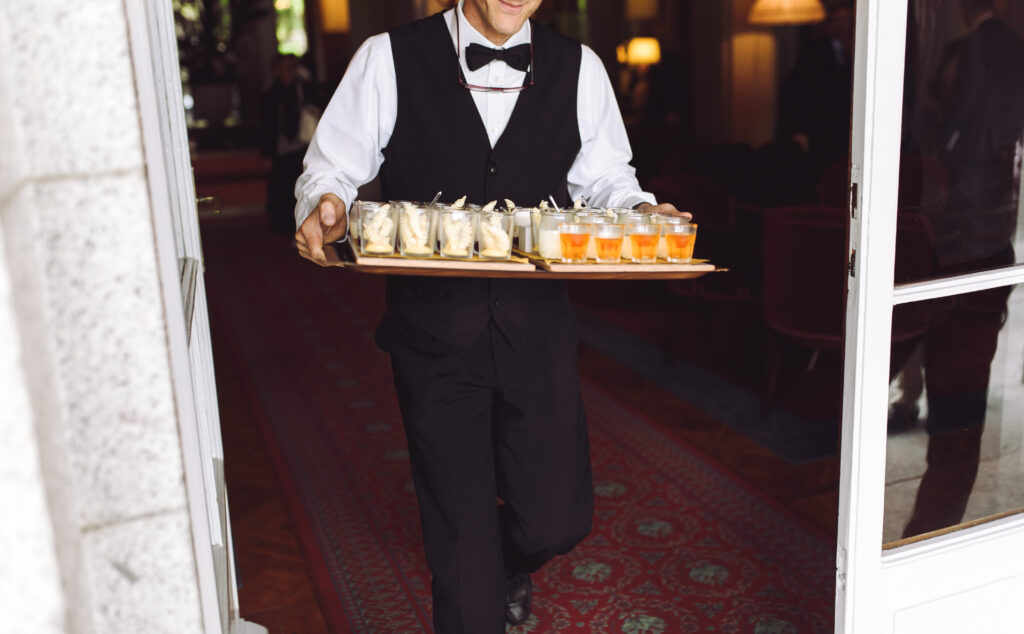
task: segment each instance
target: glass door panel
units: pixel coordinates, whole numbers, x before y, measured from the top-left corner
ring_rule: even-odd
[[[1013,266],[1020,261],[1022,229],[1020,186],[1021,139],[1024,128],[1024,22],[1014,22],[1014,8],[1024,15],[1024,3],[983,0],[911,0],[908,11],[895,267],[895,285],[948,278]],[[1024,337],[1024,301],[1013,286],[965,288],[970,292],[897,305],[893,310],[883,543],[887,548],[1024,508],[1024,466],[1021,455],[1021,419],[1013,405],[1021,400],[1021,377],[1024,361],[1018,340]]]
[[[930,271],[918,270],[906,282],[993,269],[1021,262],[1024,252],[1019,246],[1021,231],[1020,176],[1021,138],[1024,122],[1024,4],[1021,0],[914,0],[909,3],[900,172],[899,205],[902,211],[919,214],[932,233],[933,266]]]
[[[1024,291],[1019,284],[897,306],[894,312],[894,334],[903,308],[926,320],[927,328],[920,338],[892,342],[893,379],[890,385],[883,540],[886,548],[901,545],[904,541],[1006,515],[1024,508],[1024,456],[1021,443],[1024,436]]]

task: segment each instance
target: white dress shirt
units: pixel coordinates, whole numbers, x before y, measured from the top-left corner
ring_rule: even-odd
[[[304,159],[304,171],[296,185],[296,224],[300,224],[315,208],[322,194],[335,193],[350,207],[359,187],[373,180],[384,160],[383,149],[387,146],[396,123],[398,106],[397,82],[389,35],[385,33],[368,38],[357,51],[321,119]],[[597,55],[588,46],[583,46],[577,98],[577,111],[581,148],[568,174],[568,191],[573,200],[584,196],[593,207],[631,207],[642,202],[655,203],[653,195],[641,191],[630,161],[632,156],[626,132],[608,76]],[[472,72],[466,65],[464,50],[471,42],[494,48],[464,17],[462,0],[457,7],[444,13],[455,47],[457,36],[453,20],[457,16],[462,52],[460,62],[467,83],[482,86],[505,87],[522,86],[526,75],[497,59]],[[504,131],[520,93],[470,91],[493,148]],[[528,22],[500,48],[531,42]],[[513,201],[522,206],[535,206],[541,201]],[[453,201],[464,192],[444,192]]]

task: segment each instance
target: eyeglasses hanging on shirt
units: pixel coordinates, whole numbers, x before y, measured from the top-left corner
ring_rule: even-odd
[[[532,23],[530,27],[530,43],[516,46],[505,49],[496,49],[472,43],[465,48],[467,68],[474,71],[495,60],[503,61],[513,69],[523,72],[528,72],[528,80],[522,86],[504,87],[480,86],[467,83],[462,71],[461,60],[462,50],[460,29],[458,16],[455,16],[457,39],[457,48],[459,80],[460,85],[468,90],[505,93],[522,91],[534,85],[534,69],[532,31]]]

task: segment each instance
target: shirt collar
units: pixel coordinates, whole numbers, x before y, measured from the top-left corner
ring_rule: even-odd
[[[529,19],[518,32],[513,35],[501,46],[497,47],[474,28],[465,17],[463,7],[465,0],[460,0],[456,8],[448,12],[455,15],[459,22],[459,27],[461,35],[461,43],[464,48],[472,42],[490,48],[510,48],[517,45],[530,42],[530,28]],[[457,40],[454,21],[449,16],[449,28],[454,46]]]

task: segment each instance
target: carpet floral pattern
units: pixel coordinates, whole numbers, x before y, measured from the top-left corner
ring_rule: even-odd
[[[374,347],[373,330],[383,309],[383,279],[339,270],[322,270],[298,259],[288,245],[274,243],[256,253],[239,246],[207,259],[207,284],[212,317],[221,321],[240,367],[247,367],[245,381],[266,438],[279,459],[280,477],[287,481],[311,566],[319,572],[321,602],[335,632],[431,632],[429,578],[422,550],[418,512],[388,358]],[[595,524],[592,534],[570,555],[556,559],[534,576],[534,610],[528,622],[510,632],[664,633],[703,632],[782,634],[832,631],[833,571],[831,544],[823,537],[660,428],[657,422],[644,419],[594,385],[582,384],[590,428],[596,499]]]

